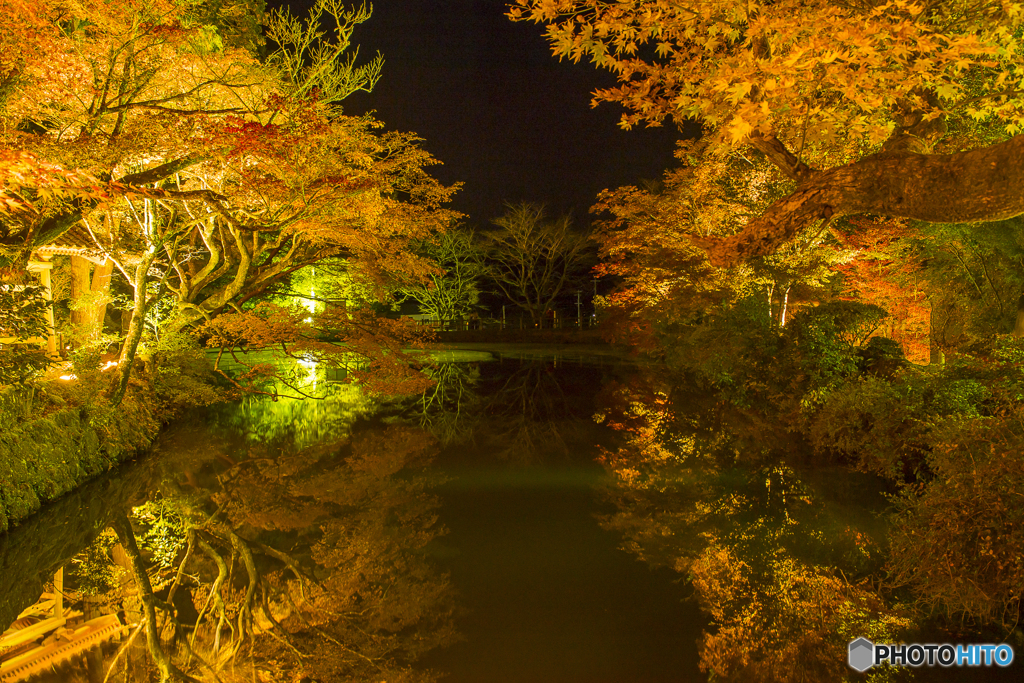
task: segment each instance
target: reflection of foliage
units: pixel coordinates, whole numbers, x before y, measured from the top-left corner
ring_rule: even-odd
[[[426,373],[435,384],[423,392],[415,402],[413,410],[421,426],[429,431],[444,445],[460,442],[471,436],[478,420],[478,408],[480,400],[476,390],[480,374],[479,366],[473,364],[452,362],[437,364],[426,369]]]
[[[188,524],[175,503],[166,499],[158,498],[134,508],[131,512],[132,520],[137,530],[136,536],[140,549],[148,555],[156,566],[161,569],[171,567],[186,543],[185,538]]]
[[[488,428],[480,431],[480,436],[487,440],[488,447],[502,459],[526,461],[567,454],[570,450],[570,444],[589,423],[585,416],[577,412],[578,403],[570,399],[562,383],[565,378],[554,371],[550,362],[523,361],[517,369],[507,377],[499,388],[488,393],[489,397],[485,405]]]
[[[117,541],[116,533],[108,529],[103,532],[86,548],[72,558],[67,568],[65,577],[66,585],[74,585],[79,595],[90,596],[114,590],[118,584],[118,578],[110,557],[111,548]]]
[[[216,673],[222,681],[236,681],[234,670],[259,670],[262,680],[399,681],[432,682],[434,676],[413,672],[409,665],[425,652],[454,639],[449,582],[428,563],[425,546],[442,531],[436,524],[436,499],[426,491],[434,482],[424,471],[437,446],[421,429],[396,427],[362,434],[350,441],[283,453],[273,444],[251,449],[248,457],[221,473],[209,498],[169,496],[159,506],[145,508],[144,531],[118,528],[141,593],[146,621],[159,635],[149,648],[159,669],[175,679]],[[173,505],[190,516],[183,537],[187,543],[169,590],[191,592],[197,612],[195,629],[187,633],[167,609],[173,598],[157,600],[133,538],[152,539]],[[177,638],[178,655],[168,646],[171,635]],[[197,589],[187,588],[186,575],[199,582]],[[166,627],[155,628],[159,615],[166,615]]]
[[[606,412],[598,417],[619,431],[624,441],[615,451],[606,451],[602,459],[614,477],[613,496],[619,511],[605,518],[604,527],[623,533],[624,547],[652,565],[670,567],[691,577],[697,600],[713,620],[701,647],[701,666],[718,680],[841,680],[845,672],[845,647],[853,637],[872,634],[880,639],[892,639],[911,624],[888,608],[881,596],[846,579],[865,577],[878,570],[882,558],[869,519],[853,520],[850,509],[832,496],[825,499],[791,467],[770,460],[761,465],[736,465],[735,442],[721,434],[697,429],[660,380],[651,380],[618,387]]]
[[[286,359],[275,361],[280,364],[291,363],[296,366],[296,370],[318,378],[318,399],[300,399],[281,397],[276,400],[265,396],[248,396],[238,403],[226,406],[217,413],[226,424],[243,428],[249,440],[256,443],[275,443],[283,440],[291,442],[297,448],[306,448],[318,442],[337,440],[347,434],[355,420],[370,410],[373,402],[358,387],[350,384],[328,383],[324,380],[325,369],[321,366],[307,368],[294,361]]]
[[[704,637],[700,652],[702,669],[711,673],[715,681],[776,681],[783,683],[809,681],[845,681],[850,671],[846,663],[846,644],[862,635],[875,642],[895,642],[900,632],[911,626],[910,621],[887,610],[877,596],[867,589],[854,585],[824,569],[806,564],[781,552],[770,562],[766,572],[756,572],[725,546],[711,545],[705,549],[691,567],[691,576],[702,608],[710,614],[716,629]],[[869,681],[889,680],[890,670],[873,671]]]

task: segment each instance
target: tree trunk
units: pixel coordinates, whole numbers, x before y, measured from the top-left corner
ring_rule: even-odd
[[[155,250],[147,253],[136,268],[135,281],[134,306],[130,320],[128,330],[118,363],[118,382],[110,402],[115,406],[119,405],[125,394],[139,343],[145,327],[145,318],[147,306],[147,295],[148,271],[155,257]]]
[[[114,261],[108,258],[103,264],[98,265],[94,268],[91,286],[91,292],[99,298],[92,308],[90,324],[91,328],[91,334],[98,336],[102,335],[106,313],[112,273],[114,268]]]
[[[905,218],[937,223],[998,221],[1024,214],[1024,136],[1017,136],[1005,142],[951,155],[930,155],[906,153],[870,155],[845,166],[809,173],[792,194],[777,201],[759,217],[749,222],[739,234],[723,239],[690,239],[705,249],[714,265],[726,266],[741,260],[772,253],[803,229],[817,222],[838,216],[868,213],[896,218]]]
[[[784,296],[781,309],[780,318],[780,328],[784,328],[786,324],[786,320],[788,307],[788,297],[791,287],[787,286]]]
[[[94,340],[101,334],[107,306],[105,299],[109,291],[111,275],[114,267],[113,260],[107,259],[103,264],[95,266],[90,283],[90,260],[72,254],[71,259],[71,298],[77,302],[77,307],[71,311],[71,320],[75,333],[76,341],[81,344]],[[81,298],[90,296],[95,300],[84,305]]]
[[[1024,337],[1024,295],[1020,295],[1022,296],[1018,299],[1017,306],[1016,319],[1013,334],[1014,336],[1019,338]]]
[[[939,344],[939,331],[937,327],[937,318],[935,310],[935,303],[932,301],[929,317],[929,364],[934,365],[940,365],[944,363],[944,355]]]
[[[124,513],[114,518],[112,525],[128,558],[130,571],[140,595],[143,607],[143,615],[145,623],[148,649],[161,675],[161,683],[169,681],[195,681],[190,677],[184,674],[174,666],[161,641],[156,616],[156,598],[128,518]]]
[[[73,255],[70,258],[70,294],[72,301],[77,304],[70,314],[70,320],[77,337],[88,336],[88,326],[90,319],[88,307],[80,304],[80,300],[90,293],[90,261],[81,256]]]

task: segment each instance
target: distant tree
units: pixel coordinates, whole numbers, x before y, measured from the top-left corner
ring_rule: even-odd
[[[585,261],[588,236],[573,231],[571,220],[567,215],[548,221],[543,205],[524,203],[508,205],[505,215],[492,221],[499,229],[485,235],[486,254],[490,264],[489,274],[496,285],[509,299],[529,314],[534,325],[541,325],[545,315],[575,273]]]
[[[451,229],[420,241],[413,246],[413,251],[428,261],[434,269],[423,278],[400,287],[397,293],[405,299],[411,299],[419,303],[421,311],[438,320],[447,321],[468,316],[479,300],[479,280],[484,272],[482,253],[474,243],[473,232],[457,228]]]

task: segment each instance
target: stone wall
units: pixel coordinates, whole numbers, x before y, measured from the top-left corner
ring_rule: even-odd
[[[148,446],[157,433],[160,424],[146,404],[128,403],[114,409],[100,405],[65,408],[18,425],[4,425],[0,432],[0,533],[36,512],[44,505],[61,497],[90,479],[133,457]]]

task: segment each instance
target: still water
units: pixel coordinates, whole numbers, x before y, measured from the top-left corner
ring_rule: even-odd
[[[0,538],[0,622],[17,626],[0,638],[0,682],[26,680],[33,660],[45,674],[36,681],[156,681],[161,656],[169,676],[185,670],[195,680],[233,682],[550,683],[866,680],[846,666],[846,643],[860,635],[889,643],[921,633],[914,612],[873,580],[884,568],[884,483],[869,476],[806,462],[786,430],[731,417],[712,394],[666,378],[664,371],[577,349],[571,356],[524,348],[515,351],[453,351],[424,364],[435,384],[419,395],[389,400],[372,399],[323,368],[301,364],[291,369],[323,400],[251,399],[204,410],[165,429],[150,455],[88,484]],[[1016,670],[875,671],[868,681],[1014,680]],[[161,635],[155,645],[139,635],[147,622]],[[57,595],[63,595],[64,617],[55,616]]]
[[[421,396],[386,402],[371,400],[349,385],[329,384],[311,367],[309,379],[329,396],[321,401],[254,399],[205,411],[166,429],[150,456],[86,486],[0,539],[0,618],[5,626],[52,589],[53,572],[63,566],[65,605],[91,616],[116,612],[130,627],[142,619],[119,539],[107,526],[128,512],[157,597],[163,600],[185,553],[192,553],[173,595],[181,633],[163,623],[170,657],[200,679],[243,680],[333,680],[610,682],[702,680],[696,646],[706,622],[681,574],[623,551],[624,535],[607,524],[617,511],[614,475],[596,459],[620,437],[596,417],[605,387],[628,379],[636,368],[605,357],[477,354],[433,366],[436,385]],[[105,662],[68,659],[53,680],[101,680],[132,628],[104,646]],[[145,680],[152,673],[141,637],[115,663],[117,679]],[[259,579],[247,578],[232,537],[249,545]],[[252,635],[240,624],[248,584],[254,587]],[[216,584],[216,556],[232,565],[229,579]],[[189,658],[180,642],[188,637],[204,665]],[[220,625],[215,615],[219,597],[225,604]]]

